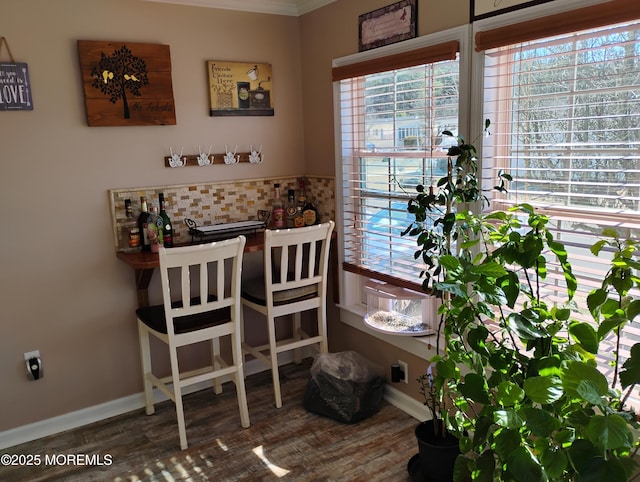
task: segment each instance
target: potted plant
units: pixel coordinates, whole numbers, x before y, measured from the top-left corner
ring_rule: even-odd
[[[456,459],[453,480],[598,480],[627,481],[634,467],[631,455],[638,450],[637,418],[624,408],[629,392],[640,380],[640,343],[632,346],[628,360],[620,360],[620,350],[615,351],[615,372],[609,379],[596,368],[595,360],[607,338],[619,336],[620,330],[640,313],[640,300],[630,296],[634,288],[640,288],[640,279],[634,274],[639,268],[640,243],[619,239],[615,232],[605,232],[591,250],[595,256],[607,250],[612,257],[610,269],[601,286],[586,297],[581,296],[564,246],[553,237],[546,217],[524,203],[509,210],[486,214],[470,212],[471,203],[482,204],[485,199],[478,182],[476,148],[460,139],[449,151],[449,173],[436,184],[437,191],[418,186],[417,195],[409,201],[408,210],[416,219],[403,233],[415,236],[419,247],[415,254],[428,266],[422,275],[423,287],[442,299],[438,337],[443,336],[443,351],[430,359],[432,370],[421,377],[427,402],[438,411],[443,427],[457,437],[461,454]],[[546,301],[540,288],[552,261],[558,264],[564,277],[566,301],[552,305]],[[497,189],[503,190],[511,177],[502,172]],[[431,228],[425,221],[430,214],[436,218]]]

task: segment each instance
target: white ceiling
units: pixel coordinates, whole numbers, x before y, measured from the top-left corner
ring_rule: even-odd
[[[336,0],[145,0],[163,3],[167,3],[234,10],[263,13],[296,16],[304,14],[333,2]]]

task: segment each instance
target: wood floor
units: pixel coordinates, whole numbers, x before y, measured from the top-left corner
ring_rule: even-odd
[[[302,399],[309,375],[309,365],[283,367],[281,374],[284,406],[279,410],[274,407],[270,375],[266,372],[246,378],[251,427],[241,429],[234,386],[226,383],[224,394],[216,396],[211,389],[185,396],[185,412],[189,449],[180,451],[174,406],[170,401],[158,404],[154,415],[147,417],[142,409],[74,430],[2,450],[6,453],[40,456],[42,465],[27,467],[0,467],[0,480],[13,481],[183,481],[410,481],[406,463],[418,451],[413,431],[418,421],[384,401],[379,413],[356,424],[345,424],[310,413],[303,408]]]

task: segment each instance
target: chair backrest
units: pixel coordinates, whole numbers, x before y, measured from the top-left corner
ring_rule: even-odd
[[[317,287],[316,295],[324,299],[326,296],[328,263],[331,238],[335,223],[330,221],[322,224],[299,228],[280,230],[265,230],[265,239],[264,255],[265,267],[265,297],[268,304],[273,305],[276,293],[285,291],[304,292],[306,287]]]
[[[175,331],[174,323],[179,324],[181,319],[188,320],[200,314],[226,308],[231,308],[231,320],[239,320],[240,308],[239,301],[243,253],[246,239],[243,235],[232,239],[203,244],[165,249],[161,246],[159,253],[162,293],[168,334],[172,335]]]

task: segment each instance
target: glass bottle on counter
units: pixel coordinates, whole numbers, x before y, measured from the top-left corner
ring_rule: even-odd
[[[166,211],[166,207],[163,193],[159,193],[159,200],[160,212],[159,214],[162,220],[163,228],[162,226],[163,243],[165,248],[169,248],[173,246],[172,226],[171,221]]]
[[[131,251],[140,247],[140,239],[139,230],[136,217],[134,219],[133,209],[131,199],[125,199],[124,203],[125,205],[125,220],[121,228],[121,248],[127,251]]]
[[[299,186],[300,186],[299,195],[297,202],[296,211],[296,216],[294,219],[294,224],[297,228],[305,226],[303,214],[303,209],[306,203],[306,197],[304,187],[304,181],[300,181]]]
[[[140,238],[140,242],[141,250],[147,252],[151,250],[148,235],[148,224],[149,214],[146,199],[143,195],[140,199],[141,205],[141,211],[137,221],[139,234]]]
[[[302,214],[304,221],[304,225],[308,226],[316,224],[319,222],[319,218],[317,210],[311,199],[307,197],[304,187],[304,181],[300,181],[301,192],[304,193],[303,201]]]
[[[287,228],[295,227],[295,220],[297,212],[297,207],[295,199],[295,189],[288,189],[288,201],[286,209],[286,224]]]
[[[272,204],[272,211],[271,215],[272,223],[273,228],[278,229],[284,228],[286,224],[285,221],[285,213],[282,201],[280,197],[280,184],[276,183],[274,186],[275,195]]]
[[[158,206],[152,206],[150,215],[149,216],[147,224],[147,228],[148,240],[150,244],[150,250],[153,252],[158,252],[161,245],[163,245],[163,221],[158,212]]]

